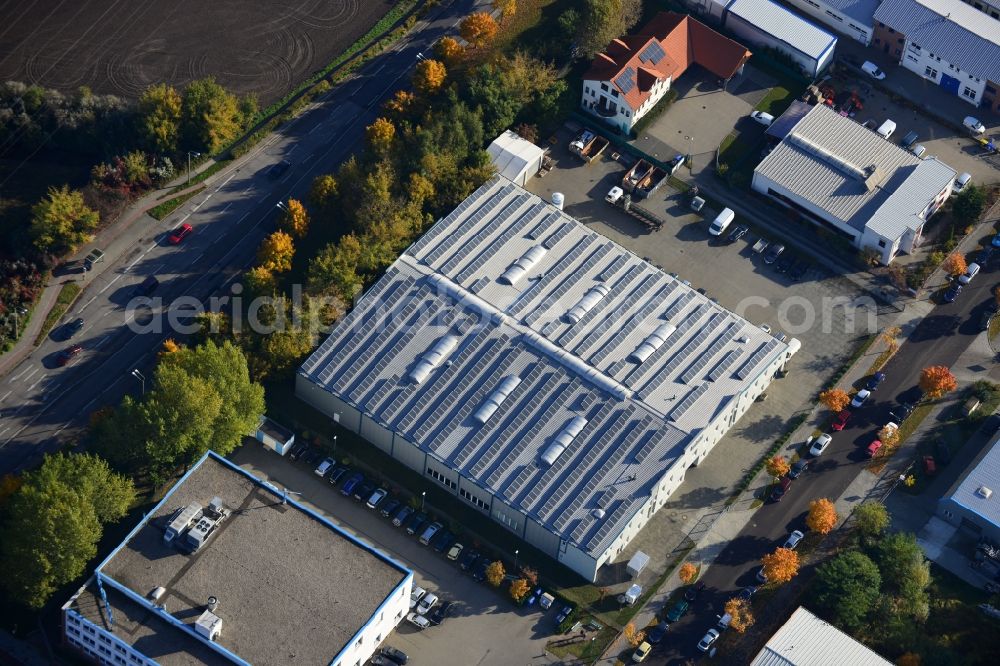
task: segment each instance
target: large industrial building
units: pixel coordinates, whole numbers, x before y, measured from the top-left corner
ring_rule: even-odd
[[[274,487],[210,452],[189,471],[96,570],[92,578],[63,606],[64,641],[95,663],[120,665],[257,664],[329,664],[333,666],[355,666],[365,662],[407,613],[413,574],[391,558],[340,529]]]
[[[592,582],[603,564],[615,559],[682,482],[687,469],[700,462],[764,390],[798,348],[798,340],[782,341],[729,311],[499,175],[490,180],[404,252],[300,368],[295,389],[300,398]]]
[[[956,172],[933,156],[923,159],[824,105],[809,106],[797,100],[767,131],[781,141],[755,169],[751,188],[802,214],[803,219],[836,233],[860,249],[869,248],[877,252],[881,263],[888,265],[899,252],[911,253],[921,242],[924,225],[951,193]]]
[[[799,607],[768,641],[749,666],[892,666],[892,663],[836,627],[816,616],[803,607]]]

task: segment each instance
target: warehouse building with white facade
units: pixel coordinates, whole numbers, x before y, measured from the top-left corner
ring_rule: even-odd
[[[343,530],[309,508],[284,495],[283,491],[211,452],[205,455],[97,568],[85,585],[63,607],[63,634],[66,644],[94,663],[122,666],[169,666],[195,664],[328,664],[332,666],[356,666],[367,661],[408,612],[413,573],[394,559]]]
[[[956,171],[935,157],[921,158],[824,105],[810,106],[797,100],[767,131],[781,141],[760,163],[753,172],[752,189],[801,214],[805,220],[836,233],[860,249],[874,249],[880,262],[887,265],[900,253],[910,253],[921,244],[925,224],[951,194]]]
[[[700,462],[761,394],[799,346],[798,340],[781,341],[566,215],[548,203],[499,176],[486,183],[405,252],[304,363],[297,374],[296,391],[300,398],[592,582],[601,566],[615,559],[682,482],[687,468]]]

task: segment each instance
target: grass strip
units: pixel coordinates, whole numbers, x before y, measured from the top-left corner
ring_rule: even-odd
[[[162,220],[185,202],[197,194],[205,190],[205,186],[201,186],[192,191],[164,202],[148,210],[147,213],[155,219]]]
[[[192,185],[202,182],[211,176],[225,168],[231,164],[232,160],[228,159],[224,159],[216,162],[211,166],[200,172],[191,176],[190,180],[181,185],[177,185],[169,191],[168,196],[179,193]]]
[[[45,339],[58,320],[63,316],[81,292],[81,288],[76,282],[68,282],[63,284],[58,295],[55,303],[47,315],[37,336],[34,343],[37,347]]]

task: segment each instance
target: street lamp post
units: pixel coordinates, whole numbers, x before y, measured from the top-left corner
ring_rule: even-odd
[[[190,185],[191,173],[191,156],[193,155],[197,158],[201,156],[200,152],[192,151],[187,151],[187,185]]]
[[[515,571],[517,570],[519,554],[519,550],[517,549],[516,548],[514,552],[515,556],[515,560],[514,567]]]
[[[426,491],[422,491],[421,496],[421,511],[423,511],[425,506],[425,503]]]
[[[131,373],[133,377],[140,381],[141,385],[141,394],[144,395],[144,391],[145,379],[144,375],[137,369],[133,369]]]

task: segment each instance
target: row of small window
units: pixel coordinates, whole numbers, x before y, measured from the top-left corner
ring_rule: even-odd
[[[948,69],[960,74],[962,70],[951,63],[948,63]],[[967,74],[968,80],[973,80],[978,83],[981,82],[981,78],[976,77],[972,74]],[[941,62],[941,56],[936,56],[932,53],[928,52],[928,56],[937,62]],[[917,51],[921,51],[921,47],[917,44],[911,43],[911,47]]]
[[[453,490],[457,488],[457,484],[452,480],[433,468],[429,467],[427,469],[427,474],[436,480],[440,483]]]
[[[468,492],[465,488],[461,488],[459,492],[460,496],[476,506],[484,510],[488,511],[490,507],[489,508],[489,504]]]
[[[519,522],[516,517],[509,516],[503,511],[497,510],[493,515],[496,520],[516,532],[519,528]]]

